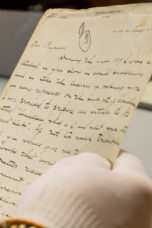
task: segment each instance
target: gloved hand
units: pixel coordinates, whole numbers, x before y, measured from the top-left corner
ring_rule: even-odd
[[[152,228],[152,181],[147,176],[141,163],[134,155],[124,152],[123,152],[118,158],[112,170],[110,164],[106,159],[96,154],[90,153],[85,153],[72,157],[66,158],[58,162],[39,178],[28,187],[21,199],[15,215],[16,217],[35,221],[50,228]]]

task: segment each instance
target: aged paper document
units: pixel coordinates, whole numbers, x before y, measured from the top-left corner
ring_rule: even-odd
[[[128,124],[151,73],[152,65],[152,5],[133,5],[91,9],[78,11],[68,10],[48,10],[41,19],[18,64],[1,98],[0,107],[0,217],[3,218],[12,216],[19,197],[27,184],[42,173],[58,160],[66,156],[78,154],[83,151],[89,151],[97,153],[114,162],[119,152],[123,139],[128,128]]]

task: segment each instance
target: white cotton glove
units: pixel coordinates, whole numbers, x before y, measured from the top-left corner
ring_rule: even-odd
[[[147,176],[140,161],[133,155],[128,153],[122,153],[117,160],[113,168],[111,169],[110,164],[107,160],[100,156],[92,153],[83,153],[74,157],[66,158],[58,162],[43,175],[30,185],[23,195],[22,197],[15,216],[17,217],[35,221],[50,228],[152,228],[151,218],[152,220],[152,181]]]

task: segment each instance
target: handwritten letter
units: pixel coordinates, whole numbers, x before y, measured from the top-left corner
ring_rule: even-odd
[[[13,215],[18,199],[26,185],[30,183],[33,179],[41,174],[58,160],[66,156],[78,154],[83,151],[91,151],[102,155],[109,160],[114,161],[118,154],[131,117],[150,75],[152,67],[152,14],[140,13],[142,10],[146,12],[146,6],[128,6],[90,9],[85,11],[59,10],[50,10],[45,13],[27,46],[3,94],[0,104],[0,208],[1,218],[9,217]]]

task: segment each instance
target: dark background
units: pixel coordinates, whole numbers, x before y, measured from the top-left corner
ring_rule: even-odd
[[[57,7],[64,8],[73,8],[77,9],[84,8],[100,6],[104,6],[120,4],[138,3],[145,2],[150,2],[150,0],[149,1],[135,0],[134,1],[128,0],[19,0],[10,0],[12,1],[5,0],[1,0],[0,3],[0,9],[9,9],[20,10],[39,11],[44,11],[49,8],[59,8]]]

